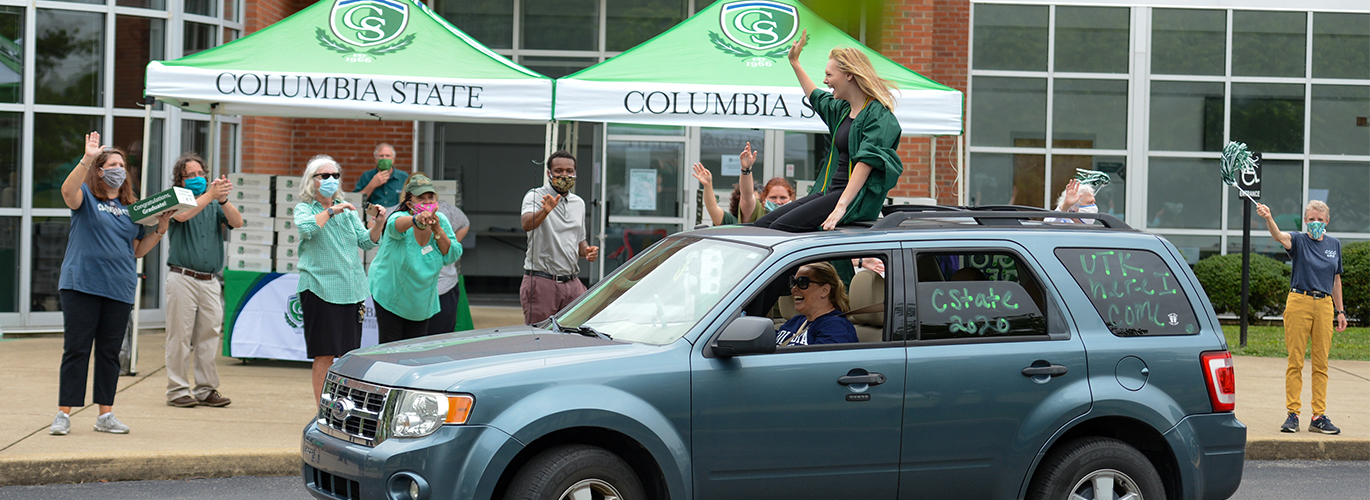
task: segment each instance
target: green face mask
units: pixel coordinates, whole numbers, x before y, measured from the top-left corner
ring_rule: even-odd
[[[378,171],[386,171],[391,169],[393,165],[393,159],[379,159],[377,162],[377,167]]]

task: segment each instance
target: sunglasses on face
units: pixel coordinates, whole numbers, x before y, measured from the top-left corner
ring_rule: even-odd
[[[810,285],[815,283],[810,277],[804,276],[791,276],[789,279],[789,284],[791,288],[797,288],[801,290],[807,290],[810,286]]]
[[[339,179],[342,174],[335,172],[333,173],[323,173],[315,174],[314,177],[316,178],[329,179],[327,178]]]

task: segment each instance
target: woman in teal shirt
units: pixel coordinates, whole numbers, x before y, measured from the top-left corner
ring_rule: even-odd
[[[439,212],[433,182],[426,176],[417,172],[405,182],[402,201],[386,222],[379,250],[370,267],[370,290],[376,309],[379,343],[385,343],[428,335],[428,320],[441,310],[437,284],[442,267],[457,261],[462,254],[461,244],[454,243],[455,235],[446,216]]]
[[[792,232],[830,230],[840,224],[877,219],[888,192],[896,185],[903,168],[896,151],[902,129],[892,113],[894,99],[890,92],[893,83],[880,78],[865,55],[855,48],[833,48],[825,72],[824,83],[833,89],[832,94],[817,88],[799,63],[799,55],[807,40],[806,31],[790,49],[789,60],[800,83],[818,115],[829,128],[832,144],[820,177],[808,196],[780,207],[758,220],[754,225]]]
[[[307,356],[313,359],[313,385],[317,401],[320,395],[327,372],[336,357],[360,347],[365,300],[369,291],[358,250],[368,250],[375,247],[383,227],[384,208],[379,206],[379,214],[369,227],[364,224],[355,206],[342,200],[340,189],[340,168],[332,158],[326,155],[318,155],[310,160],[301,179],[300,199],[309,201],[297,204],[294,211],[294,222],[300,234],[298,250],[300,276],[297,291],[301,305]]]

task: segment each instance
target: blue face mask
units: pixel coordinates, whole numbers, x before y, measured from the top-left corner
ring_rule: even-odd
[[[766,200],[764,204],[767,212],[774,211],[781,206],[781,205],[770,200]]]
[[[207,187],[207,180],[201,176],[184,179],[184,187],[192,192],[197,197],[203,194]]]
[[[1307,222],[1306,228],[1309,236],[1315,240],[1320,238],[1324,235],[1326,223],[1319,221]]]
[[[321,180],[318,190],[320,194],[326,197],[332,197],[338,190],[340,186],[340,181],[335,178],[327,178]]]

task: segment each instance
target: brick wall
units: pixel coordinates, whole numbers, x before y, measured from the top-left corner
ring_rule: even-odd
[[[374,165],[373,149],[379,142],[388,142],[396,148],[396,166],[408,172],[415,163],[413,147],[413,123],[408,121],[394,121],[253,117],[243,117],[242,172],[278,175],[300,175],[308,159],[318,154],[329,154],[342,166],[344,188],[350,191],[360,174]],[[289,16],[312,4],[310,0],[252,0],[244,18],[246,32],[250,34]]]
[[[887,0],[884,5],[884,21],[879,52],[922,75],[966,93],[969,49],[969,0]],[[906,168],[899,184],[891,191],[890,196],[923,197],[930,195],[932,169],[929,160],[932,140],[925,137],[904,137],[898,150]],[[936,195],[941,204],[956,204],[958,188],[955,169],[956,136],[939,137],[936,142]]]

